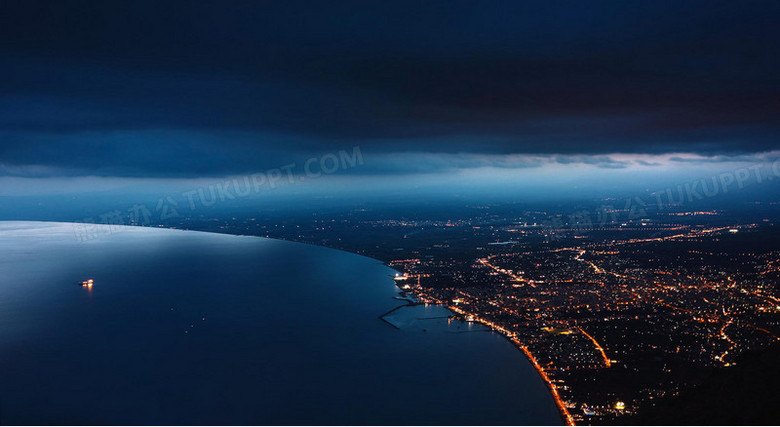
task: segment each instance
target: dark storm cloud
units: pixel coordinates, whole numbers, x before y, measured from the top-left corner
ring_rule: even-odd
[[[498,154],[527,153],[577,155],[581,154],[693,152],[710,155],[759,152],[777,149],[780,118],[780,32],[776,28],[780,5],[776,2],[452,2],[276,2],[48,2],[18,1],[0,5],[0,53],[4,59],[0,72],[0,163],[99,169],[101,174],[190,174],[221,173],[276,166],[287,158],[360,144],[366,153],[423,152]],[[597,160],[593,163],[605,168],[625,165]]]

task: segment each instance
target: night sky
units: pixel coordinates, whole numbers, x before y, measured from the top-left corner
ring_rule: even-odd
[[[7,177],[71,177],[85,175],[112,177],[188,178],[246,173],[278,166],[324,152],[360,146],[367,161],[360,175],[399,175],[481,167],[505,169],[577,164],[597,168],[651,167],[660,159],[685,167],[692,157],[701,163],[763,155],[780,149],[780,29],[780,3],[773,1],[583,1],[545,2],[506,1],[280,2],[41,2],[4,0],[0,6],[0,175]]]

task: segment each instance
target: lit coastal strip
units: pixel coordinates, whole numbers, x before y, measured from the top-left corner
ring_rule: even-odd
[[[527,347],[517,338],[516,334],[497,324],[473,314],[467,312],[455,306],[448,306],[449,309],[461,315],[468,316],[475,321],[485,325],[507,337],[511,341],[525,354],[547,386],[551,393],[555,403],[559,410],[566,424],[570,426],[576,425],[572,416],[560,396],[556,386],[549,377],[544,369],[539,363]]]

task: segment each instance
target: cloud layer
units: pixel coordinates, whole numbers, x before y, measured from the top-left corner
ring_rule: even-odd
[[[462,157],[460,162],[479,164],[489,155],[510,156],[498,162],[527,168],[512,155],[555,155],[559,162],[591,163],[607,169],[629,165],[608,155],[616,153],[652,154],[691,153],[708,156],[740,156],[780,149],[780,73],[780,32],[775,28],[780,8],[778,2],[598,2],[394,2],[390,4],[285,2],[267,5],[258,3],[54,2],[17,1],[0,5],[0,52],[4,59],[0,82],[0,173],[17,175],[20,167],[44,173],[132,176],[193,176],[236,173],[273,167],[314,154],[357,145],[389,162],[372,166],[374,173],[405,171],[404,165],[393,163],[393,153],[420,153],[416,158],[433,169],[454,158],[436,159],[436,153]]]

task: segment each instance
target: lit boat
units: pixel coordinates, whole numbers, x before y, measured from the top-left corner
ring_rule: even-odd
[[[84,287],[92,287],[94,282],[93,279],[88,279],[88,280],[81,282],[81,286]]]

